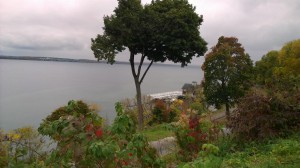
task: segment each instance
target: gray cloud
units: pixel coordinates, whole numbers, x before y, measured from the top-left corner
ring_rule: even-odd
[[[17,31],[15,32],[11,31],[6,33],[2,35],[2,39],[0,43],[3,47],[18,49],[23,50],[46,50],[44,51],[51,50],[80,50],[84,47],[80,40],[75,37],[72,37],[65,35],[64,31],[56,30],[54,34],[52,30],[45,27],[41,28],[34,27],[36,28],[30,28],[29,31],[25,34]],[[24,26],[23,29],[24,31]]]
[[[26,1],[12,0],[8,1],[0,0],[0,54],[19,55],[17,54],[29,53],[33,55],[55,56],[60,55],[63,57],[70,57],[93,58],[89,48],[90,44],[90,38],[94,37],[97,33],[101,33],[103,25],[102,17],[106,14],[111,13],[117,4],[117,2],[112,3],[110,0],[102,0],[76,1],[44,0],[38,1],[30,0]],[[62,54],[57,54],[60,50]],[[77,51],[74,56],[73,51]],[[56,53],[56,55],[51,54]]]
[[[298,18],[299,14],[300,1],[294,0],[280,1],[282,0],[245,0],[241,1],[235,0],[217,0],[208,2],[204,0],[196,1],[198,0],[192,0],[193,4],[197,6],[197,12],[204,15],[204,22],[202,28],[202,35],[208,42],[210,46],[215,45],[219,36],[223,35],[226,36],[234,36],[238,38],[252,58],[252,59],[257,60],[263,55],[272,50],[278,50],[285,43],[295,39],[300,38],[300,22]]]
[[[0,0],[0,54],[17,55],[21,55],[56,56],[74,58],[84,58],[93,59],[93,55],[90,49],[90,39],[102,33],[103,21],[103,16],[112,14],[113,10],[117,5],[117,0],[68,0],[64,1],[58,0],[28,0],[24,1],[18,0]],[[300,1],[296,0],[233,0],[215,0],[211,1],[203,0],[190,0],[189,2],[196,6],[197,13],[204,15],[204,21],[200,29],[202,37],[208,42],[210,47],[216,44],[217,40],[220,36],[234,36],[238,38],[252,58],[252,59],[257,60],[266,53],[271,50],[278,50],[285,43],[295,39],[300,38],[300,19],[298,19],[300,12]],[[119,60],[127,60],[126,53],[122,53]],[[194,64],[200,64],[204,58],[194,60]],[[142,0],[142,3],[150,3],[152,0]]]

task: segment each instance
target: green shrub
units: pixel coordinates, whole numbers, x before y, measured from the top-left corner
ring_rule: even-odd
[[[191,109],[196,111],[198,115],[199,114],[200,115],[206,112],[207,112],[207,110],[203,104],[199,102],[193,102],[190,106]]]
[[[161,100],[156,100],[155,103],[155,105],[152,111],[153,117],[153,119],[151,123],[160,123],[165,122],[167,117],[169,117],[166,114],[166,104]]]
[[[191,162],[181,166],[183,168],[202,168],[200,167],[207,168],[218,168],[221,166],[222,162],[222,157],[221,159],[218,155],[219,151],[219,148],[216,146],[212,144],[204,144],[202,145],[202,149],[199,153],[197,158]]]
[[[57,147],[46,160],[46,165],[52,167],[125,167],[153,167],[157,166],[164,167],[164,162],[157,158],[157,155],[155,149],[151,148],[148,143],[146,138],[140,134],[136,134],[136,124],[129,115],[125,113],[120,103],[116,103],[116,108],[117,116],[111,126],[104,127],[103,120],[94,110],[84,103],[80,101],[70,101],[67,106],[58,109],[65,112],[60,114],[56,111],[46,118],[41,124],[38,130],[41,134],[51,136],[49,137],[57,142]],[[50,116],[55,115],[56,117]]]

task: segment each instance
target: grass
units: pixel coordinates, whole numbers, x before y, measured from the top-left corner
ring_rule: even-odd
[[[236,157],[237,153],[230,154],[228,159],[225,162],[235,161],[235,157],[241,161],[245,161],[243,166],[252,167],[275,167],[279,168],[288,167],[300,167],[300,134],[298,133],[287,138],[283,139],[282,138],[269,141],[264,143],[251,145],[239,154],[242,157]]]
[[[169,124],[160,124],[158,125],[152,126],[144,129],[142,132],[142,134],[146,136],[149,142],[150,141],[154,141],[168,137],[173,136],[174,136],[174,135],[173,131],[168,128],[171,125]]]
[[[251,167],[260,168],[267,168],[271,167],[282,168],[300,168],[300,133],[296,133],[286,138],[279,138],[267,141],[261,142],[254,142],[242,144],[237,145],[236,143],[230,140],[224,140],[217,144],[221,152],[212,159],[206,158],[207,162],[204,164],[211,165],[212,163],[216,163],[216,160],[220,160],[218,164],[211,167],[230,168],[240,167],[243,168],[253,168]],[[199,159],[204,165],[203,158],[199,157],[194,161],[190,163],[186,163],[184,167],[199,167]],[[205,166],[209,168],[212,166]]]
[[[169,154],[168,154],[164,156],[161,157],[161,159],[165,161],[167,163],[167,167],[169,168],[170,167],[177,167],[175,166],[181,163],[177,158],[175,153],[171,153]]]

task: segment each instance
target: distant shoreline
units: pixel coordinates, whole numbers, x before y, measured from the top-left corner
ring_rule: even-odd
[[[65,58],[49,57],[45,57],[37,56],[39,57],[27,56],[8,56],[0,55],[0,59],[4,59],[19,60],[24,60],[41,61],[47,61],[64,62],[74,62],[91,63],[107,63],[103,61],[99,61],[99,62],[95,60],[83,59],[75,59]]]
[[[85,59],[78,59],[64,58],[52,57],[48,57],[36,56],[38,57],[32,56],[14,56],[0,55],[0,61],[1,59],[16,60],[21,60],[38,61],[43,61],[60,62],[68,62],[85,63],[94,63],[107,64],[107,62],[105,61],[101,61]],[[154,63],[154,65],[163,66],[170,66],[177,67],[181,65],[175,64],[170,64],[158,63]],[[113,64],[125,64],[129,65],[129,62],[119,61],[117,61]],[[198,67],[200,66],[194,65],[188,65],[188,67]],[[150,63],[144,62],[145,65],[147,65]],[[138,64],[137,62],[136,64]]]

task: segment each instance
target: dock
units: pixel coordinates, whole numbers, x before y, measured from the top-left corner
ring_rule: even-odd
[[[173,91],[169,92],[165,92],[152,94],[146,95],[150,97],[150,99],[172,99],[170,100],[175,99],[179,96],[182,96],[182,94],[183,96],[182,91]]]

